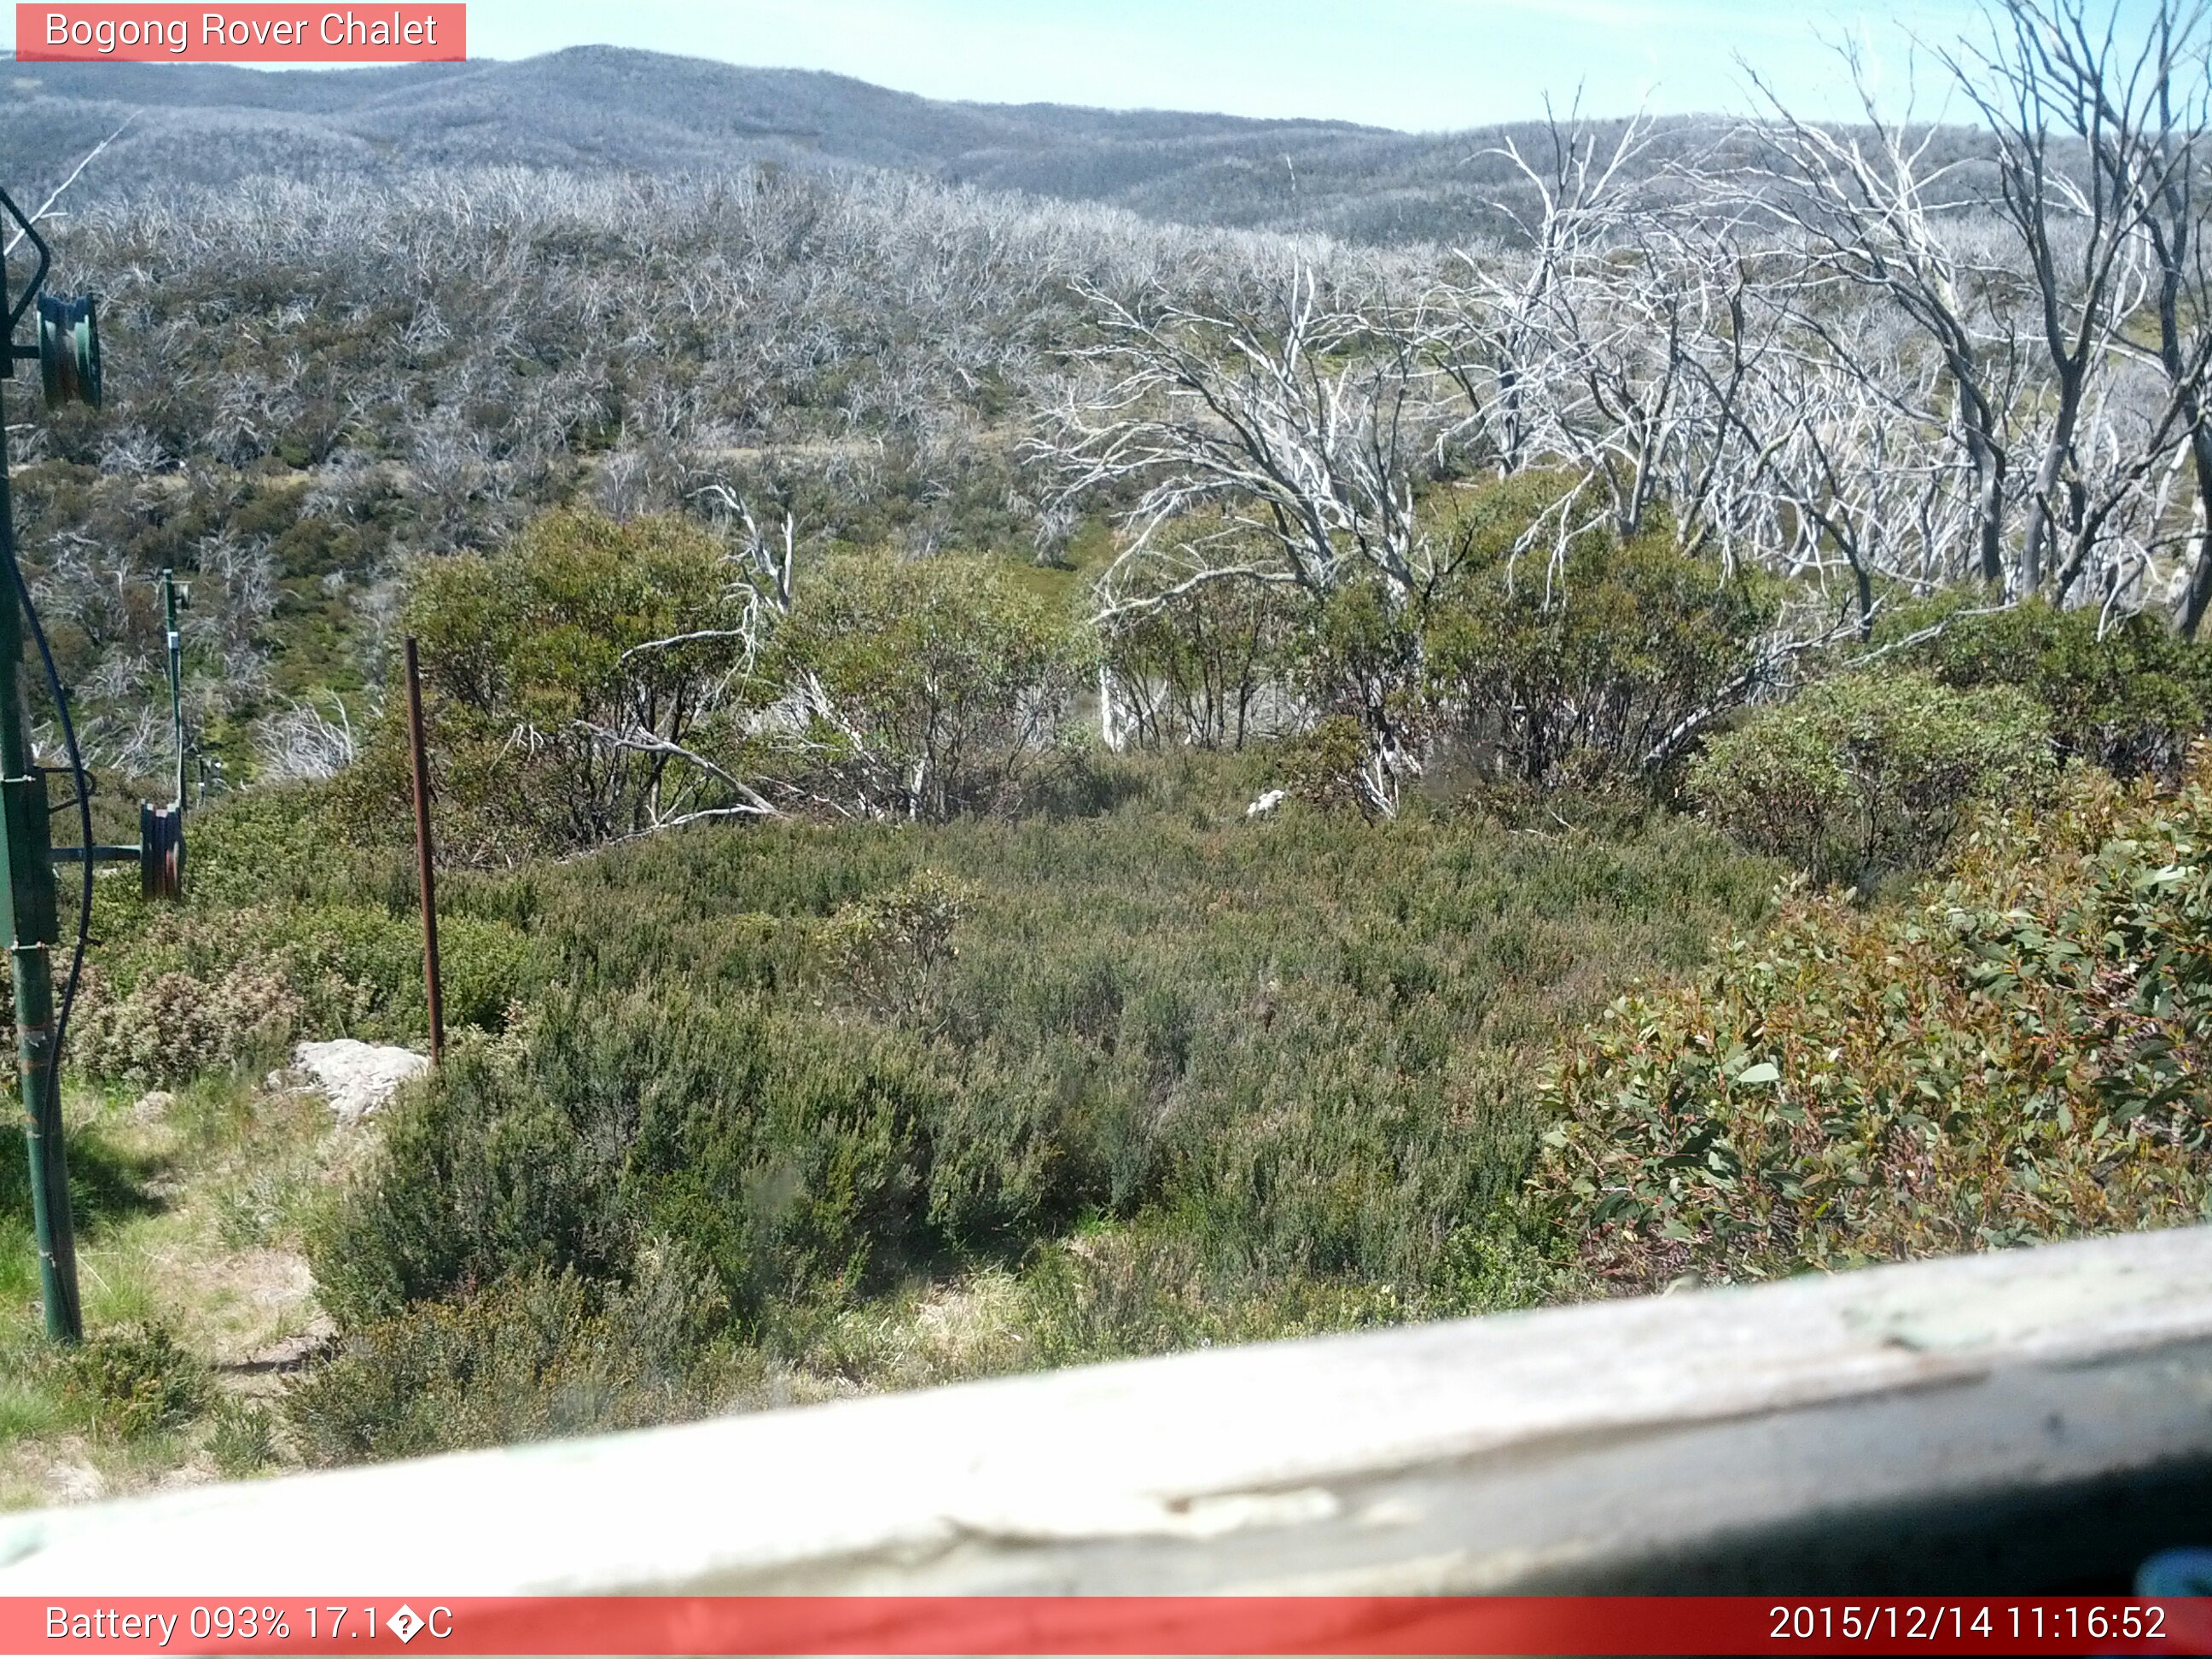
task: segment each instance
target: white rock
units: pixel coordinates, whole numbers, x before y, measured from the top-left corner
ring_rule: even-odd
[[[1260,816],[1271,811],[1288,797],[1288,792],[1281,788],[1274,788],[1265,792],[1247,806],[1247,817]]]
[[[371,1045],[349,1038],[299,1044],[295,1054],[295,1066],[312,1076],[316,1085],[327,1094],[333,1112],[343,1121],[354,1121],[382,1106],[403,1083],[428,1067],[428,1058],[400,1047]]]

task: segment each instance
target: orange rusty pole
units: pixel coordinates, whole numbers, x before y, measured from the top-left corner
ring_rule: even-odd
[[[434,885],[434,865],[429,808],[430,800],[416,641],[411,635],[404,639],[404,653],[412,768],[416,834],[424,943],[424,954],[431,1058],[434,1065],[441,1060],[444,1033]]]

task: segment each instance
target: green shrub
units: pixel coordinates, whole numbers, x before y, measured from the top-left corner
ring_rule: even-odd
[[[639,1283],[647,1251],[681,1247],[725,1300],[708,1344],[873,1381],[834,1332],[888,1319],[923,1286],[1003,1275],[1026,1334],[1006,1353],[1088,1357],[1497,1305],[1533,1279],[1496,1266],[1486,1228],[1525,1170],[1535,1135],[1531,1086],[1539,1055],[1628,975],[1702,962],[1717,928],[1764,912],[1778,870],[1690,820],[1649,813],[1611,837],[1503,826],[1415,801],[1392,823],[1307,811],[1245,817],[1259,763],[1188,752],[1109,764],[1135,781],[1111,812],[1075,817],[700,828],[466,885],[471,914],[527,930],[526,1012],[500,1036],[455,1044],[438,1079],[385,1115],[383,1152],[349,1180],[309,1247],[319,1286],[348,1341],[398,1320],[417,1333],[496,1287],[574,1274],[592,1316]],[[331,1446],[397,1449],[431,1443],[407,1413],[411,1359],[396,1382],[349,1371],[370,1397]]]
[[[138,1438],[183,1425],[204,1407],[210,1389],[204,1366],[178,1346],[167,1328],[155,1323],[91,1336],[67,1356],[64,1397],[88,1416],[100,1431],[125,1439]]]
[[[420,1041],[428,1026],[419,921],[377,906],[327,902],[222,908],[198,902],[135,921],[136,936],[116,939],[106,970],[89,975],[71,1040],[76,1060],[94,1076],[139,1085],[185,1081],[204,1072],[261,1066],[279,1057],[295,1036],[349,1036],[380,1042]],[[448,1026],[498,1029],[531,976],[527,936],[505,921],[448,915],[441,927],[445,1012]]]
[[[780,686],[797,689],[801,726],[771,730],[763,744],[765,763],[785,775],[789,787],[865,814],[938,819],[1004,799],[1039,758],[1057,745],[1073,696],[1091,661],[1089,648],[1059,608],[1015,582],[998,561],[946,555],[898,562],[883,556],[847,556],[803,574],[794,609],[780,629],[768,671]]]
[[[283,909],[259,908],[235,914],[228,919],[242,945],[275,964],[301,990],[306,1021],[320,1033],[391,1042],[422,1037],[428,1026],[420,917],[361,904],[326,903]],[[529,951],[526,936],[504,922],[451,914],[441,916],[439,931],[444,1014],[447,1026],[497,1030],[526,981]]]
[[[1296,667],[1291,647],[1304,606],[1279,586],[1255,581],[1221,580],[1203,584],[1152,608],[1133,611],[1110,626],[1103,645],[1127,740],[1145,744],[1192,744],[1205,748],[1241,749],[1281,719],[1274,705],[1277,684]],[[1220,526],[1199,519],[1181,531],[1188,538],[1212,530],[1206,557],[1233,564],[1237,555],[1219,544]]]
[[[2075,771],[2047,807],[1995,819],[1966,842],[1948,878],[1925,884],[1909,903],[1865,910],[1833,897],[1794,899],[1770,932],[1733,949],[1718,971],[1695,986],[1630,997],[1573,1048],[1549,1085],[1557,1112],[1532,1188],[1542,1225],[1562,1230],[1589,1279],[1608,1290],[1650,1291],[1685,1273],[1735,1280],[2212,1217],[2212,1115],[2206,1108],[2212,1022],[2212,753],[2203,753],[2178,795]]]
[[[848,981],[867,1004],[894,1016],[919,1014],[927,1007],[945,969],[958,954],[953,934],[973,902],[969,887],[937,872],[924,869],[887,893],[842,906],[824,926],[820,937]]]
[[[644,1255],[637,1277],[620,1286],[592,1285],[572,1271],[526,1270],[449,1301],[416,1304],[350,1333],[341,1352],[288,1391],[283,1407],[307,1462],[324,1464],[521,1442],[597,1430],[632,1427],[708,1410],[714,1401],[702,1361],[720,1306],[712,1278],[674,1250]]]
[[[1366,811],[1378,817],[1395,812],[1407,781],[1414,775],[1431,744],[1433,711],[1422,673],[1421,606],[1378,579],[1349,580],[1301,612],[1299,630],[1288,649],[1288,683],[1318,728],[1340,734],[1346,727],[1360,739],[1359,763],[1338,773],[1357,787]],[[1341,744],[1339,734],[1322,739],[1330,747]]]
[[[458,1048],[427,1088],[404,1097],[385,1115],[385,1133],[372,1168],[350,1185],[342,1203],[312,1231],[308,1243],[321,1301],[343,1324],[356,1328],[397,1316],[410,1304],[451,1295],[533,1268],[611,1277],[625,1266],[631,1236],[613,1208],[611,1160],[619,1164],[621,1144],[593,1146],[596,1117],[580,1124],[556,1105],[515,1082],[486,1049]]]
[[[732,634],[749,611],[746,586],[719,543],[697,524],[670,516],[615,524],[593,514],[561,512],[542,516],[497,553],[442,557],[416,569],[404,621],[419,639],[442,853],[455,863],[501,865],[536,853],[563,853],[641,832],[681,805],[708,809],[728,798],[713,768],[683,754],[747,687]],[[404,700],[393,696],[356,763],[333,786],[337,809],[356,839],[370,844],[404,837],[412,819]]]
[[[360,874],[326,786],[291,785],[242,791],[224,796],[216,804],[187,815],[187,907],[225,910],[248,905],[296,904],[322,900]],[[112,884],[139,923],[164,912],[139,904],[136,881]]]
[[[302,1001],[283,976],[258,963],[239,966],[209,981],[173,971],[149,975],[120,999],[103,1000],[89,991],[73,1028],[76,1061],[94,1076],[143,1085],[185,1082],[211,1072],[256,1067],[282,1054],[299,1024]]]
[[[1940,634],[1916,649],[1913,656],[1945,685],[1975,693],[1993,686],[2014,686],[2036,701],[2048,714],[2051,735],[2061,757],[2083,759],[2124,779],[2148,772],[2173,779],[2190,743],[2212,725],[2212,648],[2179,638],[2158,617],[2145,613],[2106,619],[2094,609],[2061,611],[2038,601],[1987,614],[1944,614],[1956,610],[1956,603],[1905,609],[1888,629],[1899,635],[1928,625],[1931,614],[1945,623]]]
[[[1355,810],[1372,813],[1374,792],[1363,783],[1363,775],[1371,764],[1369,744],[1355,716],[1340,714],[1324,717],[1305,731],[1280,740],[1272,747],[1275,769],[1284,788],[1293,797],[1327,811]]]
[[[1450,585],[1434,599],[1424,623],[1426,694],[1443,729],[1455,734],[1482,770],[1538,784],[1642,775],[1669,762],[1702,722],[1747,699],[1759,688],[1760,647],[1781,611],[1778,585],[1747,568],[1680,551],[1669,527],[1657,525],[1627,543],[1598,532],[1578,536],[1555,565],[1547,565],[1549,538],[1534,552],[1517,550],[1531,509],[1549,496],[1528,481],[1513,481],[1480,495],[1448,530],[1464,554]]]
[[[780,1303],[837,1292],[868,1282],[872,1270],[926,1252],[929,1142],[925,1126],[944,1098],[944,1086],[896,1045],[826,1018],[774,1010],[750,999],[709,1002],[662,987],[623,998],[560,1000],[542,1011],[515,1054],[458,1054],[419,1099],[392,1112],[376,1171],[353,1192],[311,1252],[327,1306],[351,1325],[395,1315],[409,1304],[533,1269],[618,1277],[649,1235],[678,1238],[700,1253],[739,1316],[756,1320]]]
[[[218,1470],[228,1479],[242,1479],[261,1473],[276,1462],[279,1455],[276,1416],[262,1401],[229,1397],[216,1403],[205,1447]]]
[[[2041,710],[2016,690],[1994,685],[1965,698],[1923,673],[1891,670],[1823,681],[1786,703],[1761,710],[1738,729],[1713,738],[1691,769],[1689,791],[1708,817],[1750,848],[1789,859],[1821,881],[1869,881],[1889,872],[1926,866],[1939,854],[1969,810],[1982,802],[2033,799],[2053,774],[2047,725]]]

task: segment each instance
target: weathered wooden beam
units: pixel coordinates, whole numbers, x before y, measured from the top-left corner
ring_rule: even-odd
[[[0,1518],[0,1594],[690,1591],[931,1593],[1719,1589],[1773,1592],[2113,1588],[2154,1547],[2212,1539],[2212,1229],[2197,1228],[1724,1290],[1166,1358],[733,1418],[651,1431],[230,1486]]]

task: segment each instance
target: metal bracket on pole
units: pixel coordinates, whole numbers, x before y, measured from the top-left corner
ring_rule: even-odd
[[[143,896],[149,901],[181,899],[185,857],[183,823],[185,805],[188,749],[181,704],[181,635],[178,616],[181,599],[173,568],[163,568],[159,577],[164,607],[166,656],[174,755],[173,786],[171,801],[166,807],[141,803],[141,841],[137,852],[140,864]]]

